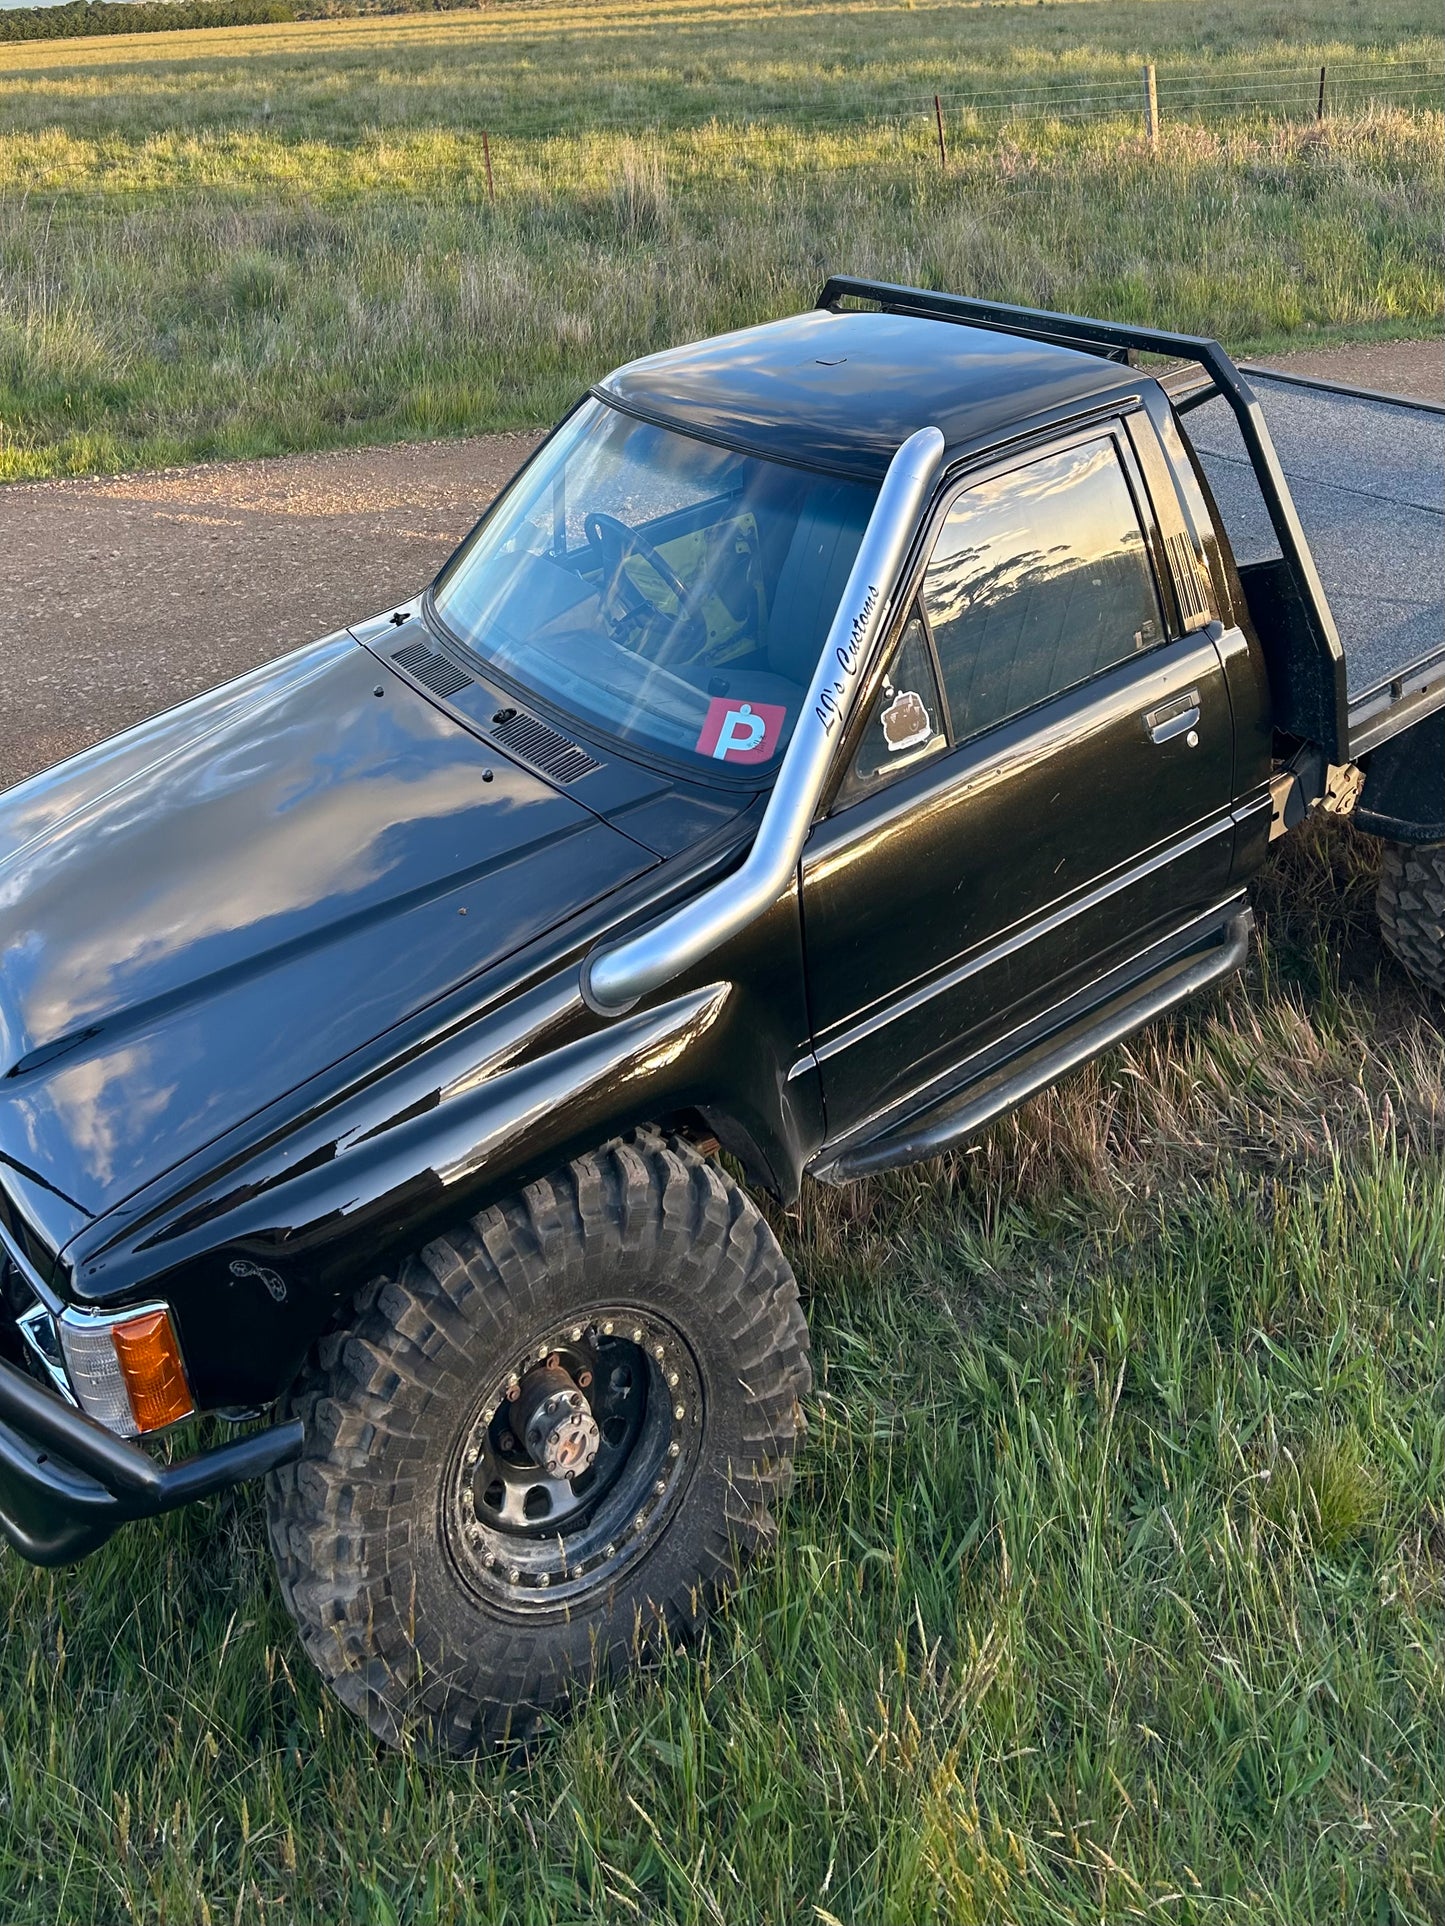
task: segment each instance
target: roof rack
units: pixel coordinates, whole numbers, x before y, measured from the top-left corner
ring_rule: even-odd
[[[1262,411],[1253,392],[1223,348],[1210,338],[1041,310],[837,274],[826,281],[815,305],[838,313],[846,302],[870,303],[885,312],[920,316],[1022,336],[1132,364],[1140,352],[1199,364],[1234,414],[1281,552],[1291,607],[1282,626],[1290,639],[1281,726],[1323,746],[1330,762],[1348,761],[1348,713],[1344,651]]]

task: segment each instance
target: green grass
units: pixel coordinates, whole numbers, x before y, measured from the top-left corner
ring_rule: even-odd
[[[1438,1007],[1415,993],[1375,946],[1364,848],[1337,835],[1309,840],[1261,890],[1267,933],[1248,976],[1032,1105],[964,1157],[808,1200],[778,1226],[808,1296],[818,1375],[806,1448],[777,1553],[756,1569],[697,1654],[670,1657],[656,1678],[599,1696],[523,1766],[441,1767],[385,1754],[330,1703],[298,1654],[271,1580],[256,1499],[242,1494],[120,1539],[88,1565],[59,1575],[0,1566],[0,1913],[9,1922],[91,1921],[802,1922],[1179,1922],[1183,1926],[1352,1921],[1427,1926],[1445,1914],[1445,1098]]]
[[[505,6],[474,15],[343,21],[0,48],[0,478],[35,477],[533,424],[555,416],[590,378],[640,351],[806,305],[829,269],[850,269],[1215,333],[1242,350],[1436,332],[1440,324],[1442,136],[1438,81],[1409,79],[1421,60],[1440,62],[1439,20],[1423,0],[1309,0],[1295,8],[1157,0],[1053,0],[1029,7],[807,0],[604,0],[596,6]],[[1166,120],[1161,157],[1144,152],[1135,98],[1143,56],[1157,59]],[[1340,112],[1322,127],[1260,114],[1250,100],[1305,106],[1325,61]],[[1081,122],[1035,113],[1041,87],[1057,106],[1098,99],[1105,117]],[[934,90],[948,100],[952,166],[939,170],[931,116]],[[495,201],[487,189],[482,133],[491,135]]]

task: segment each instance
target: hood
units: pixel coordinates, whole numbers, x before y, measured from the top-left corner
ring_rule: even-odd
[[[0,1159],[89,1216],[102,1213],[263,1106],[655,863],[653,855],[465,730],[343,635],[191,703],[0,797]]]

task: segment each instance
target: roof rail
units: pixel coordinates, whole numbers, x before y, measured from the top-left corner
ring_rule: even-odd
[[[837,274],[826,281],[815,305],[837,312],[849,301],[872,303],[885,312],[916,315],[1018,335],[1128,362],[1141,352],[1193,362],[1203,368],[1234,414],[1281,552],[1297,620],[1286,629],[1302,626],[1300,662],[1290,661],[1278,719],[1282,728],[1321,745],[1331,763],[1347,762],[1349,734],[1345,660],[1338,632],[1262,411],[1253,391],[1222,347],[1210,338],[1041,310]]]

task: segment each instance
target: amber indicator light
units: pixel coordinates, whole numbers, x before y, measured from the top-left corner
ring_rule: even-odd
[[[171,1319],[165,1310],[157,1310],[114,1325],[111,1335],[137,1429],[141,1434],[166,1426],[190,1415],[194,1408]]]

